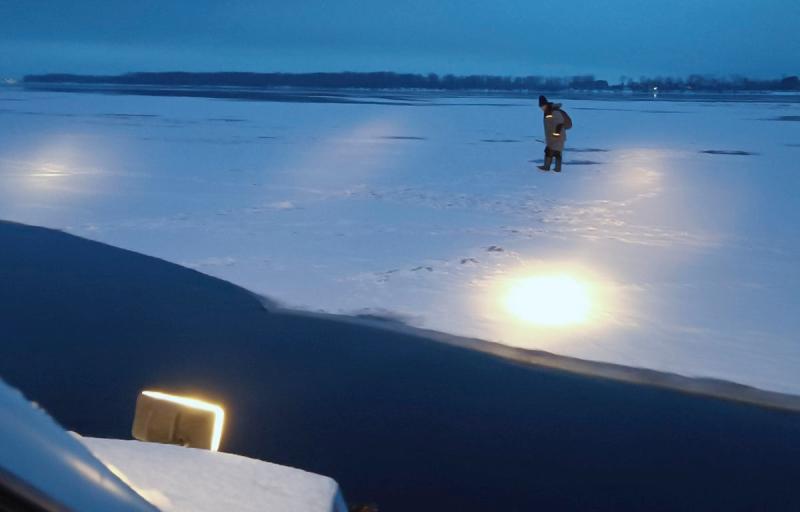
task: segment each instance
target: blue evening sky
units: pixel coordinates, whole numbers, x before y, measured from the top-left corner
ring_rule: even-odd
[[[742,74],[757,77],[777,77],[800,73],[800,0],[607,0],[534,1],[530,0],[302,0],[284,1],[122,0],[0,0],[0,77],[46,72],[111,73],[151,70],[342,71],[386,70],[412,72],[564,75],[590,73],[616,82],[620,75]]]

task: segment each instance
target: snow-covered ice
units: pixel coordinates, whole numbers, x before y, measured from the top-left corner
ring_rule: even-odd
[[[532,99],[412,97],[412,105],[252,102],[207,99],[34,92],[8,87],[0,91],[0,218],[68,230],[75,234],[176,262],[249,288],[289,306],[333,312],[390,315],[427,328],[583,358],[731,380],[773,390],[800,394],[800,356],[798,192],[800,147],[800,105],[794,97],[773,96],[763,101],[611,101],[589,98],[564,102],[576,126],[569,133],[563,174],[539,173],[531,161],[541,159],[541,116]],[[536,275],[568,275],[592,290],[591,320],[575,326],[536,326],[512,317],[503,302],[514,281]]]

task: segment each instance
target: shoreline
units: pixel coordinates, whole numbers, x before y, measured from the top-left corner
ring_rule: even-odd
[[[651,386],[709,398],[736,402],[773,409],[800,412],[800,395],[767,390],[727,380],[708,377],[692,377],[671,372],[560,355],[542,350],[520,348],[477,338],[470,338],[412,326],[393,319],[368,318],[329,313],[306,311],[276,306],[272,300],[247,290],[259,299],[268,311],[302,317],[317,318],[374,328],[432,340],[444,344],[473,351],[519,364],[562,371],[586,377],[605,379],[637,385]]]

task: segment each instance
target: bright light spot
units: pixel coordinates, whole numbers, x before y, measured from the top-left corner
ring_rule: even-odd
[[[142,391],[143,395],[153,398],[180,404],[189,407],[214,413],[215,417],[214,425],[211,444],[211,451],[218,451],[220,445],[225,416],[224,411],[221,406],[203,401],[198,399],[174,395],[156,391]]]
[[[60,166],[56,164],[48,164],[50,163],[42,165],[39,169],[34,170],[30,175],[33,177],[42,178],[55,178],[67,176],[71,173],[66,171]]]
[[[512,283],[505,297],[505,306],[508,311],[522,321],[543,326],[556,327],[572,325],[584,323],[589,319],[592,308],[592,303],[590,289],[587,285],[568,275],[539,275],[521,279]]]

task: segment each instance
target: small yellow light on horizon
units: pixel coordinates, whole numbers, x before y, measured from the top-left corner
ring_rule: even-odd
[[[165,400],[192,408],[214,413],[214,423],[210,451],[218,451],[220,447],[225,415],[223,408],[221,406],[193,398],[181,396],[155,391],[146,390],[141,392],[144,395],[159,400]]]
[[[592,308],[592,295],[589,285],[567,274],[544,274],[526,277],[515,281],[510,285],[504,298],[505,309],[516,318],[524,322],[546,327],[563,327],[585,323],[590,319]]]

